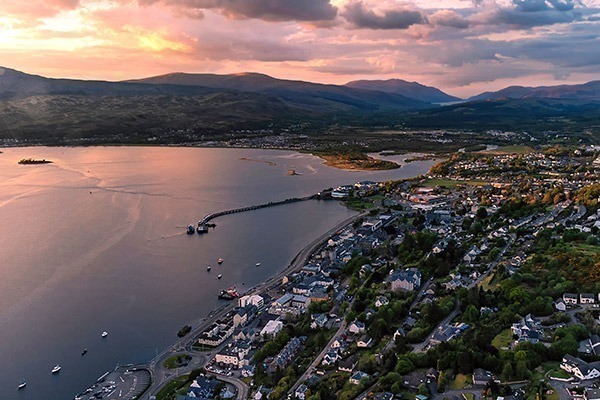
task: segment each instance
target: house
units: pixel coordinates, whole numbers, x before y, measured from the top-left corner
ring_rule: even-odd
[[[337,349],[330,349],[325,355],[322,360],[321,364],[325,366],[334,365],[340,358],[339,354]]]
[[[540,326],[540,322],[529,314],[523,318],[517,323],[513,324],[511,328],[513,335],[519,336],[516,343],[527,341],[533,343],[538,343],[541,333]]]
[[[365,324],[357,320],[356,320],[352,322],[352,324],[348,327],[348,331],[353,334],[359,334],[365,332]]]
[[[233,343],[219,351],[215,356],[215,363],[219,365],[224,367],[228,367],[236,369],[240,368],[248,363],[246,357],[249,351],[249,346],[245,345],[241,343]]]
[[[577,305],[578,301],[578,297],[577,294],[571,293],[564,293],[563,296],[563,300],[564,302],[567,306],[572,305]]]
[[[315,288],[313,288],[310,292],[310,299],[311,303],[314,302],[319,302],[328,301],[329,299],[329,295],[326,290],[323,289],[319,287]]]
[[[182,400],[202,398],[214,398],[216,394],[215,391],[218,381],[213,378],[208,378],[202,374],[198,376],[190,386],[185,396],[178,396],[178,400]]]
[[[566,303],[561,299],[558,299],[554,304],[555,309],[559,311],[566,311],[567,307]]]
[[[495,379],[492,373],[492,372],[479,368],[478,368],[473,371],[472,377],[473,381],[473,385],[478,386],[485,386]]]
[[[305,400],[307,396],[308,388],[305,384],[301,384],[296,390],[294,393],[296,399],[301,400]]]
[[[286,368],[293,362],[300,351],[302,347],[306,340],[305,335],[300,337],[295,337],[289,340],[287,344],[284,347],[277,355],[270,364],[267,369],[267,373],[272,373],[278,370],[282,370]]]
[[[360,384],[362,379],[368,379],[371,377],[366,373],[361,371],[357,371],[349,378],[349,382],[353,384],[358,385]]]
[[[583,304],[594,304],[595,302],[595,297],[597,297],[593,294],[587,293],[584,293],[580,294],[580,303]]]
[[[234,327],[237,327],[241,325],[245,325],[248,322],[253,319],[258,311],[258,308],[252,304],[248,304],[242,308],[239,308],[234,315],[233,320]]]
[[[591,335],[590,338],[583,340],[579,344],[578,352],[582,354],[589,355],[600,355],[600,337],[597,335]]]
[[[415,267],[410,269],[402,270],[395,270],[391,271],[388,279],[391,284],[391,290],[396,291],[401,290],[412,291],[419,288],[421,284],[421,273]]]
[[[352,372],[356,366],[358,362],[358,358],[356,355],[347,358],[338,362],[338,370],[341,372]]]
[[[251,342],[255,340],[257,333],[256,329],[248,327],[243,327],[245,328],[238,327],[234,332],[232,337],[234,340]]]
[[[311,329],[323,328],[327,322],[328,320],[327,316],[324,314],[313,314],[311,317],[312,321],[310,325]]]
[[[362,348],[366,348],[371,346],[373,341],[373,340],[370,336],[366,335],[363,335],[357,342],[357,347]]]
[[[561,361],[560,368],[572,374],[578,378],[582,380],[594,379],[600,377],[600,361],[592,363],[588,363],[576,357],[569,355],[565,355]]]
[[[378,296],[375,302],[375,307],[378,308],[389,304],[389,300],[387,297],[383,296]]]
[[[278,320],[273,320],[269,321],[261,331],[260,335],[264,338],[267,339],[271,339],[273,338],[282,330],[283,326],[283,322],[277,319]]]
[[[417,390],[421,384],[427,383],[428,379],[425,372],[421,371],[416,371],[404,376],[403,384],[410,389]]]

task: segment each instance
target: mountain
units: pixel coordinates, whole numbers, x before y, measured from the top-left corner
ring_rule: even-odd
[[[201,74],[173,73],[164,75],[137,80],[128,81],[129,83],[162,84],[190,86],[201,86],[215,89],[238,90],[275,96],[291,106],[311,111],[322,112],[328,110],[338,112],[342,111],[367,112],[430,108],[430,104],[400,95],[386,92],[353,88],[337,85],[321,84],[302,81],[278,79],[263,74],[253,73],[245,73],[224,75],[212,74]]]
[[[529,99],[533,98],[542,99],[560,99],[600,101],[600,81],[592,81],[584,84],[570,85],[544,86],[536,87],[512,86],[494,92],[485,92],[467,99],[470,101],[499,99],[507,98],[516,99]]]
[[[213,89],[197,87],[189,87],[177,85],[158,85],[136,84],[121,82],[93,81],[68,79],[54,79],[25,73],[7,68],[0,67],[0,99],[22,98],[37,95],[72,95],[105,96],[150,95],[204,95],[217,92]]]
[[[401,95],[410,98],[429,103],[443,103],[461,101],[462,99],[447,94],[437,88],[423,85],[417,82],[410,82],[399,79],[391,79],[387,80],[362,80],[352,81],[346,84],[347,87],[379,91]]]
[[[421,110],[417,112],[405,113],[399,116],[395,123],[401,123],[408,128],[421,129],[428,128],[465,129],[476,131],[489,130],[526,130],[532,132],[543,132],[548,130],[565,131],[580,131],[600,124],[600,101],[551,99],[511,99],[506,98],[497,100],[483,100],[468,102],[427,110]]]

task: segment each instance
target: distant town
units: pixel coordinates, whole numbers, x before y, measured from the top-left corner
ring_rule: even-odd
[[[115,382],[136,373],[145,384],[130,398],[187,400],[200,398],[324,400],[329,399],[437,399],[564,400],[576,398],[600,399],[600,182],[600,150],[594,146],[533,148],[522,146],[508,146],[486,151],[460,152],[433,167],[425,177],[393,182],[364,181],[323,191],[318,196],[343,202],[360,214],[323,236],[305,250],[284,273],[234,299],[209,316],[199,326],[182,330],[184,337],[148,365],[117,369],[80,395],[79,399],[103,398],[101,393],[116,392]]]

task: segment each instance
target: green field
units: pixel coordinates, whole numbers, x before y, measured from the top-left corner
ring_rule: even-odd
[[[500,350],[504,347],[510,347],[510,346],[513,341],[513,337],[512,332],[510,328],[508,328],[503,331],[496,336],[492,341],[492,345],[499,350]]]
[[[498,148],[493,150],[484,151],[481,153],[492,154],[525,154],[530,153],[534,151],[531,147],[522,145],[514,145],[510,146],[502,146]]]

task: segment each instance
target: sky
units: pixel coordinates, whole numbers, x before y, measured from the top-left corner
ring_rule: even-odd
[[[261,72],[278,78],[340,84],[354,80],[399,78],[437,87],[453,95],[464,97],[513,85],[535,86],[580,83],[600,79],[600,0],[220,0],[1,0],[0,5],[0,66],[49,77],[113,80],[139,78],[175,72],[220,73]]]

